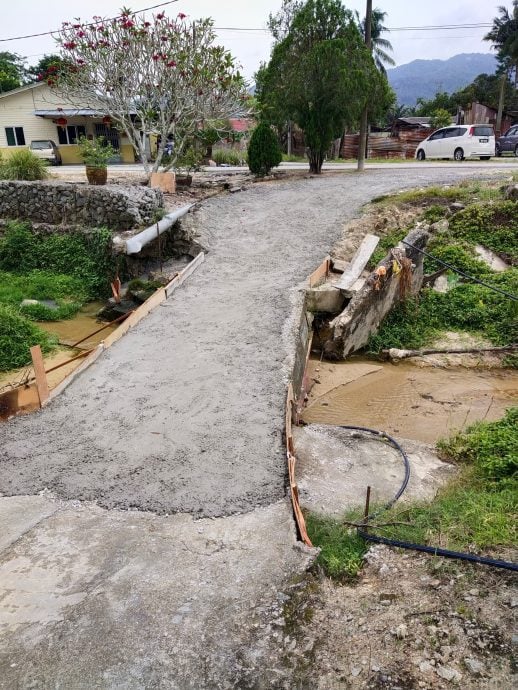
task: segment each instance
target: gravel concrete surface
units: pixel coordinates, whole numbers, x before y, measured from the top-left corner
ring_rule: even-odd
[[[283,408],[289,356],[293,348],[293,337],[282,338],[292,307],[292,288],[305,279],[340,236],[345,221],[358,214],[361,205],[374,196],[412,186],[455,181],[488,171],[483,167],[462,170],[426,169],[378,171],[255,185],[246,192],[216,197],[204,203],[197,219],[204,242],[210,245],[206,262],[172,298],[156,310],[117,343],[42,412],[14,419],[0,427],[0,493],[7,495],[33,494],[48,488],[61,498],[95,501],[103,507],[137,508],[163,514],[184,511],[199,516],[222,516],[267,505],[284,496],[286,468],[282,445]]]

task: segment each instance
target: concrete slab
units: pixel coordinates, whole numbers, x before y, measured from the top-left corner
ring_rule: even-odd
[[[162,516],[134,511],[107,511],[93,505],[66,504],[33,527],[0,553],[0,689],[61,688],[70,690],[168,688],[181,690],[207,688],[246,687],[273,687],[276,671],[269,669],[268,654],[280,659],[279,642],[268,621],[280,617],[290,580],[307,568],[311,553],[296,544],[290,506],[286,500],[244,515],[196,521],[188,515]],[[27,523],[19,513],[20,500],[0,499],[2,511],[20,534]],[[49,509],[35,496],[33,506],[24,501],[28,514],[39,516]],[[265,678],[262,686],[249,685],[253,678]]]
[[[14,496],[0,498],[0,552],[17,540],[42,520],[48,517],[58,510],[59,504],[50,498],[43,496]]]
[[[340,516],[348,509],[360,507],[364,504],[366,487],[372,486],[372,503],[381,503],[393,498],[404,477],[404,465],[400,454],[388,444],[360,433],[351,432],[337,427],[311,424],[307,426],[294,428],[293,432],[297,461],[297,480],[302,508],[324,515]],[[454,467],[439,460],[432,447],[420,442],[405,439],[401,442],[411,461],[411,478],[406,491],[401,500],[432,499],[440,486],[450,478],[455,471]]]

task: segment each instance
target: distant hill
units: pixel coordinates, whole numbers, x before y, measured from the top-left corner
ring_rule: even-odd
[[[496,57],[492,54],[474,53],[470,54],[459,54],[447,60],[415,60],[409,63],[387,70],[388,79],[397,96],[398,103],[409,106],[414,106],[418,98],[430,99],[439,91],[451,93],[471,83],[475,77],[482,73],[493,74],[496,70]]]

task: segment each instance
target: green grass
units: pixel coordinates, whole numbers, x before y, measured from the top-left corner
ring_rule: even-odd
[[[355,530],[348,529],[339,521],[333,518],[325,518],[309,512],[306,516],[306,525],[309,535],[314,546],[320,547],[321,551],[318,557],[317,562],[328,576],[340,580],[345,580],[355,577],[363,565],[363,559],[368,547],[363,539],[358,536]]]
[[[441,455],[460,464],[459,475],[440,491],[432,503],[416,502],[406,506],[401,503],[373,520],[373,525],[380,522],[374,533],[385,537],[457,550],[485,550],[497,547],[516,547],[518,536],[518,481],[517,477],[518,449],[518,408],[511,408],[501,420],[494,422],[479,422],[465,431],[438,443]],[[344,522],[362,521],[362,512],[358,510],[348,513],[343,519],[327,518],[308,513],[306,520],[309,536],[314,544],[322,549],[317,561],[328,576],[340,580],[354,577],[360,570],[368,545],[352,530],[345,526]],[[406,523],[383,527],[383,523]]]
[[[6,371],[27,365],[31,361],[30,352],[30,347],[39,344],[44,353],[50,352],[56,345],[56,339],[43,331],[21,315],[18,311],[7,305],[0,304],[0,371]]]

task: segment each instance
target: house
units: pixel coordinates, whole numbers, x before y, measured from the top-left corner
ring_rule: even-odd
[[[405,132],[410,132],[417,133],[430,130],[431,117],[422,117],[407,116],[403,117],[400,117],[394,120],[392,127],[392,137],[399,137],[400,133]]]
[[[473,102],[462,112],[460,124],[490,124],[496,127],[497,116],[498,110],[477,102]],[[502,115],[501,130],[502,133],[506,132],[518,119],[518,112],[514,111],[508,112],[504,111]]]
[[[27,148],[33,140],[51,139],[57,144],[64,164],[82,164],[76,140],[82,135],[92,137],[104,136],[118,152],[122,163],[135,163],[134,149],[128,139],[112,126],[109,117],[88,107],[78,109],[62,102],[58,95],[44,82],[39,82],[0,94],[0,153],[4,156],[20,148]]]

